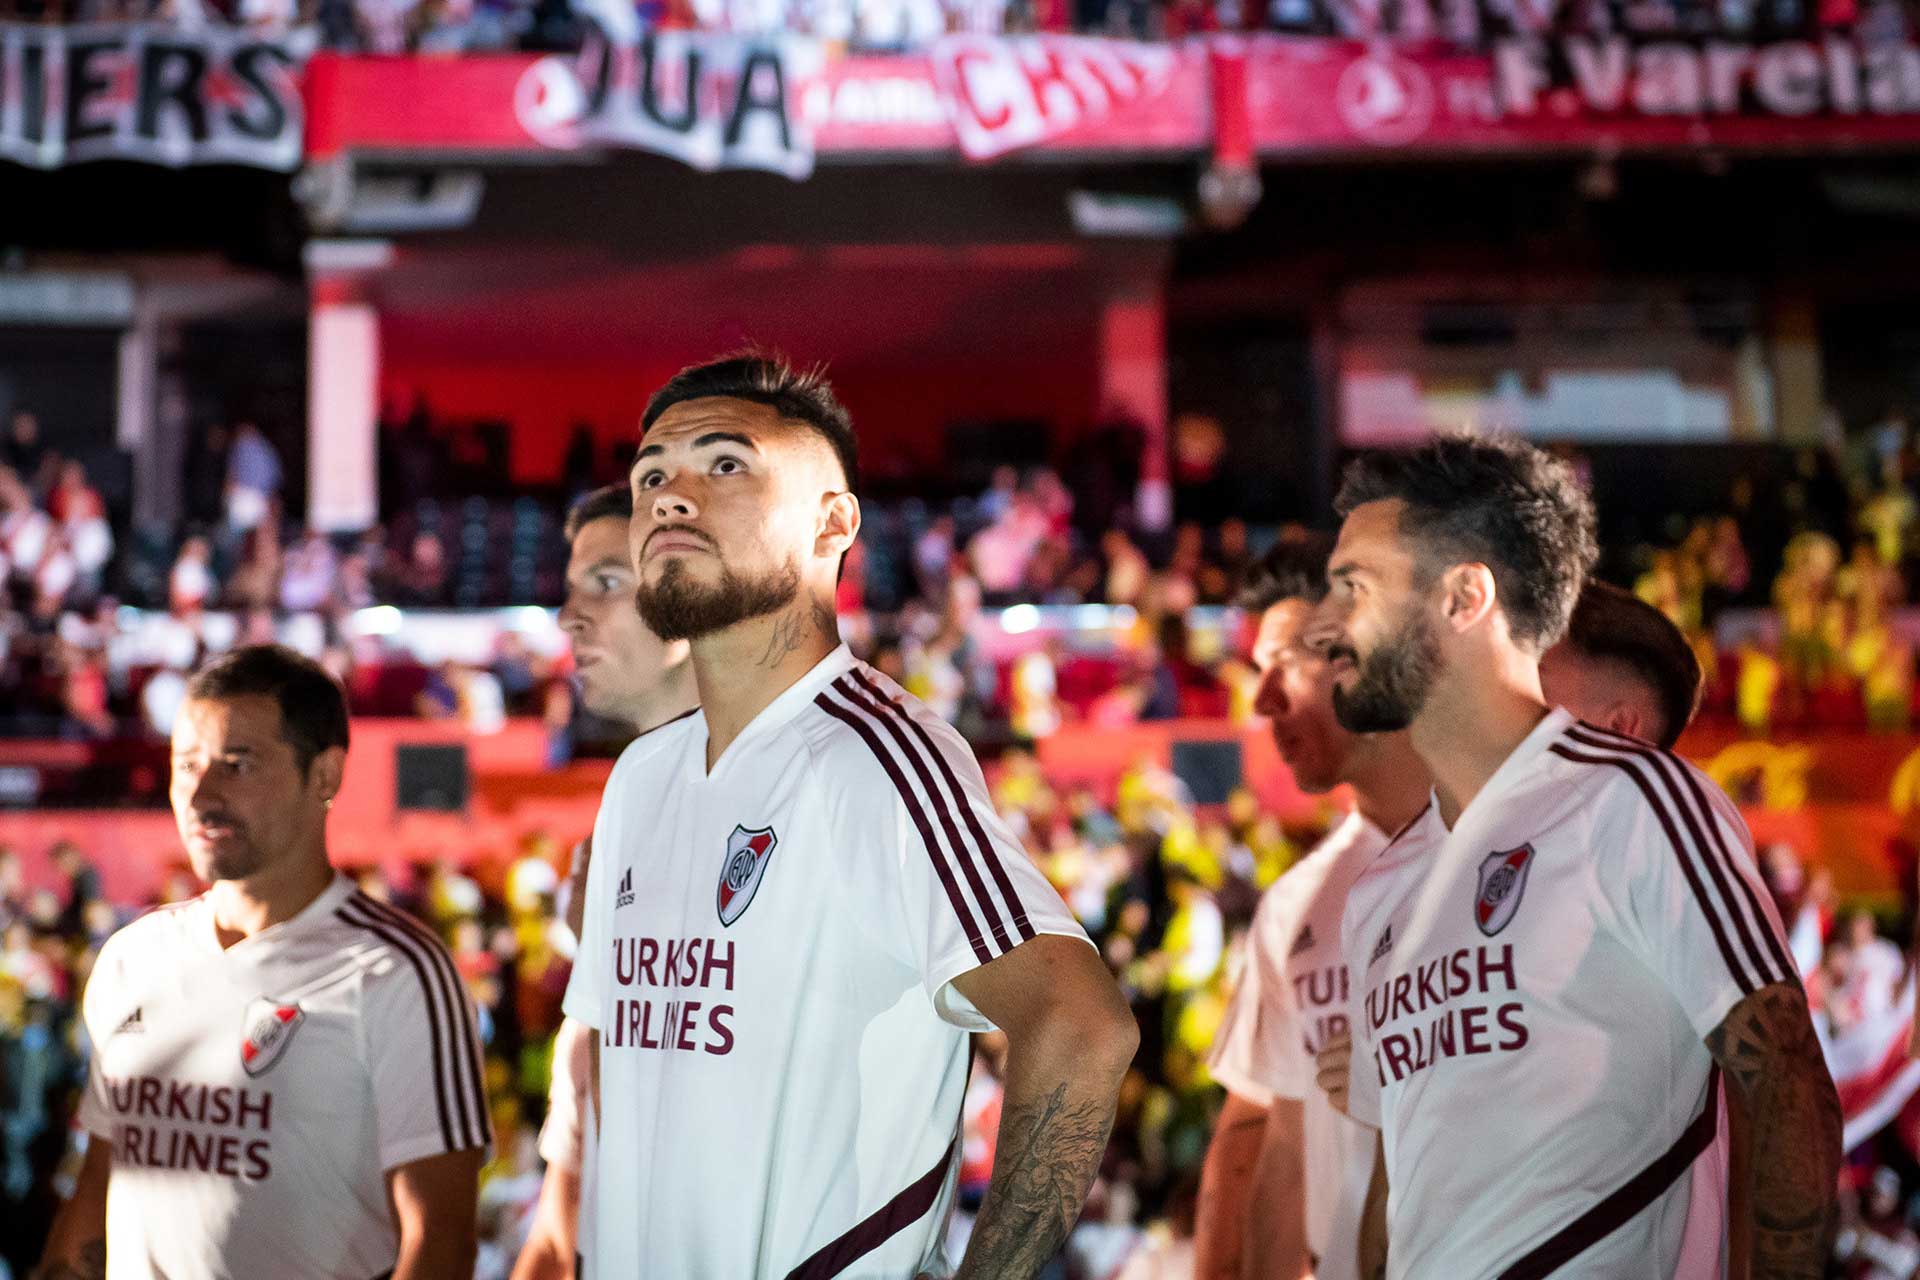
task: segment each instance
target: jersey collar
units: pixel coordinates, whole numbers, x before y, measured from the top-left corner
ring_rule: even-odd
[[[315,899],[294,916],[271,926],[250,938],[245,938],[224,950],[228,956],[243,951],[265,940],[285,937],[301,931],[317,921],[323,922],[331,918],[335,910],[348,899],[357,887],[354,881],[336,870],[330,883]],[[210,892],[201,899],[204,906],[203,934],[207,944],[214,952],[221,952],[217,937]]]
[[[1531,771],[1533,764],[1574,721],[1574,716],[1563,708],[1554,707],[1511,753],[1462,811],[1451,829],[1457,833],[1474,817],[1499,803],[1501,796],[1523,780]],[[1437,793],[1431,802],[1433,816],[1439,821],[1439,807]]]
[[[853,668],[856,661],[846,644],[842,643],[772,701],[753,718],[729,746],[708,776],[712,775],[728,757],[734,756],[745,742],[773,732],[786,725],[830,683]],[[705,753],[703,748],[696,758],[703,760]]]

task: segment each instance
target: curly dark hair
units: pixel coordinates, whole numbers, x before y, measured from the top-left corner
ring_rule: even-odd
[[[642,437],[668,408],[687,401],[716,397],[744,400],[773,407],[783,418],[809,426],[829,443],[841,464],[849,492],[858,490],[857,448],[851,418],[826,379],[824,365],[797,370],[783,355],[758,347],[750,347],[680,371],[651,397],[640,420]]]
[[[1431,583],[1446,567],[1463,562],[1485,563],[1494,577],[1498,600],[1515,641],[1540,654],[1565,635],[1573,607],[1598,555],[1594,503],[1569,466],[1528,443],[1508,437],[1445,435],[1409,452],[1366,454],[1348,465],[1335,506],[1342,518],[1363,504],[1392,498],[1404,502],[1399,531],[1412,545],[1422,584]]]

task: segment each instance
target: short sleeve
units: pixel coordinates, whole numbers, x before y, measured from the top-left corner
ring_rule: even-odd
[[[1351,1042],[1347,1113],[1351,1119],[1375,1128],[1382,1128],[1382,1083],[1361,993],[1364,989],[1370,956],[1360,950],[1370,931],[1368,922],[1360,918],[1365,912],[1354,910],[1355,897],[1350,894],[1341,932],[1343,958],[1355,990],[1354,1015],[1349,1021]]]
[[[88,1076],[76,1112],[76,1122],[88,1132],[110,1138],[115,1132],[115,1113],[110,1103],[102,1061],[103,1051],[113,1027],[107,1024],[122,998],[119,993],[120,966],[117,962],[117,948],[110,939],[97,958],[82,995],[82,1021],[89,1043]]]
[[[820,705],[853,732],[825,762],[839,780],[838,829],[871,846],[862,865],[885,882],[862,890],[898,904],[904,925],[903,946],[940,1018],[971,1032],[995,1029],[951,984],[954,978],[994,960],[1041,933],[1086,939],[1085,932],[993,807],[979,764],[956,730],[903,694],[884,690],[879,678],[856,668]]]
[[[1299,1033],[1297,1012],[1284,971],[1285,946],[1281,944],[1291,917],[1282,881],[1262,898],[1248,936],[1246,958],[1209,1056],[1209,1070],[1219,1083],[1238,1096],[1262,1106],[1269,1106],[1275,1097],[1301,1099],[1314,1084],[1314,1073],[1303,1066],[1304,1042]]]
[[[587,1027],[598,1028],[604,1025],[608,986],[609,925],[612,907],[607,879],[618,859],[612,856],[596,857],[592,853],[619,847],[610,831],[618,804],[613,791],[621,779],[618,770],[611,778],[597,818],[593,835],[581,852],[589,856],[580,935],[562,1005],[565,1016]]]
[[[572,1018],[564,1018],[554,1040],[547,1116],[539,1134],[538,1151],[546,1163],[574,1172],[581,1170],[587,1108],[590,1104],[591,1044],[593,1030]]]
[[[1798,980],[1780,921],[1758,869],[1750,834],[1731,801],[1711,782],[1674,756],[1648,753],[1621,765],[1633,780],[1610,789],[1598,809],[1592,838],[1600,893],[1611,899],[1625,945],[1655,972],[1698,1033],[1703,1037],[1718,1027],[1735,1004],[1764,985]]]
[[[415,932],[404,945],[396,944],[392,967],[369,977],[363,1012],[368,1069],[374,1105],[379,1159],[383,1170],[443,1153],[486,1147],[492,1140],[474,1008],[450,956],[437,940]],[[421,1028],[429,1030],[423,1053]]]

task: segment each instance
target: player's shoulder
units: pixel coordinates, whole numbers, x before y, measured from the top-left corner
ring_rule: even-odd
[[[854,662],[848,670],[818,691],[811,707],[794,721],[794,730],[804,736],[814,772],[825,786],[845,796],[891,805],[906,788],[956,790],[967,775],[979,772],[971,751],[959,732],[890,678],[864,662]]]
[[[668,761],[678,761],[687,751],[699,749],[705,727],[699,708],[695,707],[677,717],[636,736],[617,757],[604,791],[603,804],[617,807],[637,793],[644,793],[649,787],[665,784],[668,774],[662,766]]]
[[[454,967],[451,954],[433,927],[404,909],[355,889],[338,902],[332,913],[331,928],[335,931],[339,954],[350,959],[360,968],[364,980],[375,982],[419,977],[444,987],[453,981]]]
[[[205,927],[206,901],[203,895],[191,899],[151,907],[116,930],[102,944],[95,967],[131,962],[138,965],[163,963],[167,957],[181,954],[190,943],[195,927]]]
[[[1703,771],[1671,750],[1622,734],[1575,720],[1548,747],[1552,764],[1545,781],[1571,798],[1597,823],[1630,822],[1649,816],[1660,821],[1684,820],[1717,809],[1723,817],[1735,812],[1731,801]]]

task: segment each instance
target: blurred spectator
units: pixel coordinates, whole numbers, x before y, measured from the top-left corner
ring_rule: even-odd
[[[50,448],[41,437],[39,421],[35,414],[26,410],[17,410],[11,415],[5,440],[0,442],[0,462],[13,471],[25,483],[32,487],[38,484],[43,463],[50,457]]]
[[[225,499],[227,522],[233,530],[242,533],[256,529],[275,511],[283,480],[281,462],[277,451],[254,422],[243,422],[236,428],[227,458]]]
[[[283,560],[279,590],[279,607],[290,612],[305,612],[321,609],[333,598],[336,585],[336,557],[331,541],[317,530],[310,530],[288,550]]]
[[[184,616],[199,612],[213,596],[215,587],[211,562],[211,546],[205,537],[192,537],[185,540],[170,572],[168,582],[168,605],[174,614]]]

